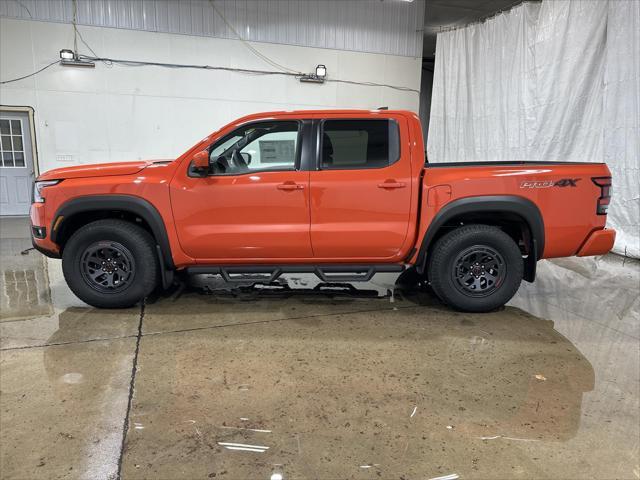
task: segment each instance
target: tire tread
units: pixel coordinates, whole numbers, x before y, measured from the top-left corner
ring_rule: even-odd
[[[509,301],[518,290],[524,273],[524,264],[519,248],[510,236],[497,227],[481,224],[473,224],[457,228],[438,239],[431,251],[427,271],[430,283],[437,296],[444,302],[458,310],[472,312],[486,312],[494,310]],[[449,284],[449,264],[460,249],[475,243],[487,243],[498,249],[503,256],[506,264],[507,274],[505,281],[497,291],[488,297],[475,298],[465,296]]]
[[[87,224],[78,229],[70,238],[63,251],[62,259],[63,273],[66,281],[73,293],[79,298],[90,305],[100,308],[124,308],[133,306],[153,291],[158,283],[159,271],[157,255],[155,253],[155,242],[150,234],[139,226],[127,221],[116,219],[102,219]],[[78,257],[84,250],[83,244],[104,239],[117,239],[108,236],[115,237],[131,250],[136,264],[136,273],[131,286],[121,292],[110,294],[103,294],[94,290],[86,284],[79,271]]]

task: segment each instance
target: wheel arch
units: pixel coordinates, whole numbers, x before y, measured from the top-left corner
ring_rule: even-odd
[[[62,252],[65,242],[77,228],[91,221],[103,218],[124,218],[135,222],[140,221],[141,225],[152,234],[159,250],[159,255],[166,268],[171,270],[175,268],[171,253],[171,249],[165,224],[158,210],[149,202],[142,198],[130,195],[93,195],[75,198],[67,201],[60,206],[54,215],[51,226],[51,240],[59,245]]]
[[[464,223],[479,223],[498,226],[502,228],[507,227],[508,232],[517,243],[519,234],[528,252],[525,262],[525,280],[534,281],[537,260],[541,258],[544,250],[545,241],[544,224],[540,209],[531,201],[522,197],[511,195],[498,195],[496,196],[478,196],[462,198],[448,203],[438,212],[429,225],[422,240],[416,263],[416,268],[420,274],[425,272],[429,251],[437,239],[451,229]],[[515,227],[520,228],[520,234],[515,231]]]

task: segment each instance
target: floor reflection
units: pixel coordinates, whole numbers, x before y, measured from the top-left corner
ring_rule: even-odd
[[[20,253],[24,248],[24,240],[9,238],[0,241],[0,257],[2,261],[2,271],[0,277],[0,321],[25,319],[43,315],[50,315],[53,311],[46,267],[45,257],[38,255],[24,255]]]
[[[400,308],[274,321],[145,336],[141,344],[140,375],[131,421],[144,428],[132,431],[125,459],[126,475],[139,478],[161,475],[195,478],[232,471],[236,478],[267,477],[273,464],[282,465],[286,477],[341,478],[354,476],[366,464],[386,478],[400,474],[437,476],[439,464],[467,474],[473,473],[473,463],[462,455],[463,446],[494,449],[483,444],[500,438],[510,441],[566,442],[576,436],[580,423],[583,394],[593,389],[594,373],[589,361],[548,322],[511,307],[490,316],[455,315],[445,309],[427,310],[406,296]],[[489,455],[480,471],[507,474],[508,470],[492,464],[500,460],[500,452]],[[189,468],[175,460],[187,451],[192,461]],[[153,321],[153,312],[144,314]]]

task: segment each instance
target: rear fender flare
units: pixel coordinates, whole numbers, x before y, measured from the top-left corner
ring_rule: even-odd
[[[439,229],[449,221],[459,216],[476,213],[490,213],[495,214],[506,213],[518,215],[527,223],[531,234],[530,250],[533,254],[527,260],[525,279],[531,281],[535,276],[535,265],[538,259],[542,258],[545,242],[544,222],[539,209],[532,201],[522,197],[510,195],[499,195],[497,196],[478,196],[462,198],[448,203],[439,211],[431,222],[423,238],[416,263],[416,267],[419,273],[425,272],[428,251]]]
[[[160,254],[166,269],[174,269],[175,267],[171,253],[171,249],[164,221],[158,210],[148,201],[139,197],[128,195],[95,195],[79,197],[69,200],[60,206],[54,215],[51,226],[51,240],[56,243],[57,236],[61,229],[53,230],[59,216],[63,216],[62,224],[76,214],[94,211],[124,211],[138,216],[148,224],[160,249]]]

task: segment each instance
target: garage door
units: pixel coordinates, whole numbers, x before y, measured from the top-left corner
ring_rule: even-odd
[[[29,115],[25,112],[16,112],[0,111],[0,215],[27,215],[30,208],[32,183],[34,176],[33,157],[31,149],[32,145],[29,124]]]

